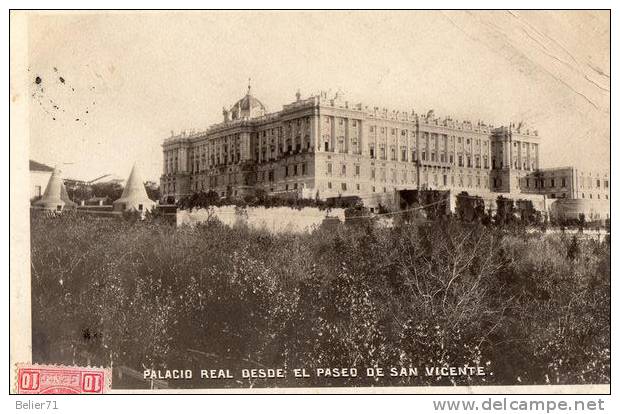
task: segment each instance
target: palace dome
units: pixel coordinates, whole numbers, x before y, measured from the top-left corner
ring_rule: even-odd
[[[232,119],[245,119],[259,117],[265,115],[266,111],[266,107],[258,99],[251,95],[251,87],[249,84],[247,94],[233,105],[230,110]]]

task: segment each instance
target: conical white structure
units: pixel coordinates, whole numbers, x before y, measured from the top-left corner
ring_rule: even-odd
[[[140,173],[136,164],[134,164],[131,171],[122,194],[121,198],[113,202],[114,210],[119,211],[129,211],[133,210],[138,211],[142,211],[151,210],[155,207],[156,203],[148,198]]]
[[[62,197],[62,189],[64,186],[59,170],[55,168],[51,175],[42,198],[33,204],[36,207],[54,211],[62,211],[66,204]]]
[[[61,193],[60,197],[65,203],[64,209],[72,209],[77,208],[77,204],[70,199],[63,180],[61,180]]]

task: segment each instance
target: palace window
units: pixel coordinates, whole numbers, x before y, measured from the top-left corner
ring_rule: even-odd
[[[345,146],[344,139],[340,138],[338,142],[338,149],[339,153],[344,153],[345,151]]]

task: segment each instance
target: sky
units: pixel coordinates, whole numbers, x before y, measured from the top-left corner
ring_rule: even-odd
[[[135,161],[139,164],[144,180],[158,181],[162,170],[161,144],[171,131],[202,130],[222,120],[222,107],[230,107],[245,94],[250,77],[253,94],[273,112],[294,100],[298,89],[304,98],[322,91],[340,92],[352,103],[425,113],[432,108],[437,116],[482,121],[496,125],[521,122],[541,135],[541,167],[574,165],[580,168],[610,169],[610,19],[607,11],[470,11],[314,12],[98,12],[30,12],[26,29],[28,52],[24,68],[26,85],[11,85],[12,93],[23,87],[28,97],[30,159],[61,168],[65,177],[89,180],[107,174],[125,179]]]

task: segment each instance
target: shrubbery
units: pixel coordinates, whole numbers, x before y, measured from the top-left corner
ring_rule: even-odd
[[[288,207],[297,209],[301,209],[305,207],[315,207],[320,209],[339,208],[353,208],[361,204],[361,199],[356,196],[352,196],[328,198],[327,200],[304,198],[293,196],[277,196],[269,195],[263,191],[259,191],[254,195],[249,195],[242,198],[238,197],[221,197],[214,191],[205,192],[201,191],[187,196],[180,199],[178,203],[179,209],[186,210],[191,210],[195,208],[202,208],[226,206],[247,207],[254,207],[261,206],[266,208],[277,207]]]
[[[66,215],[48,218],[34,213],[32,223],[33,362],[126,366],[134,369],[174,367],[275,368],[357,367],[360,371],[372,367],[483,365],[490,375],[482,377],[416,378],[294,379],[254,381],[253,386],[480,384],[609,383],[610,366],[610,245],[579,239],[577,249],[565,235],[517,234],[451,220],[421,225],[404,222],[392,229],[376,228],[371,225],[333,226],[302,235],[274,235],[241,227],[229,228],[218,223],[178,228],[148,219],[142,222]],[[226,382],[183,381],[170,386],[249,386],[249,381],[237,379]],[[349,214],[363,215],[364,211],[352,209]]]

